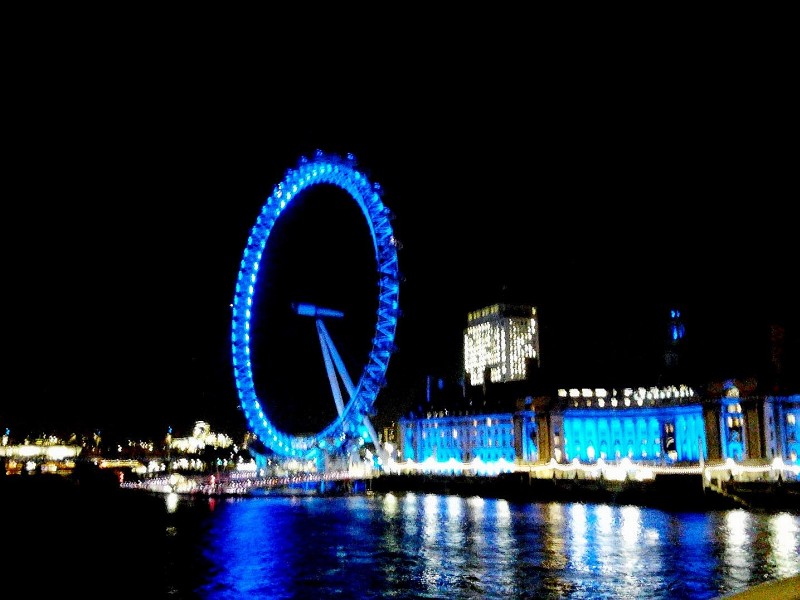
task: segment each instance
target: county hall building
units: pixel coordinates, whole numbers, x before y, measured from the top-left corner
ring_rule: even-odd
[[[438,385],[429,385],[426,407],[399,420],[397,427],[398,464],[427,465],[431,469],[484,470],[511,465],[615,464],[624,461],[644,465],[673,465],[722,463],[744,465],[785,465],[797,476],[799,446],[797,421],[800,416],[800,394],[774,395],[759,393],[755,381],[729,380],[704,386],[702,393],[687,385],[677,385],[621,388],[557,388],[550,393],[532,392],[531,373],[539,365],[539,329],[536,307],[498,304],[470,313],[464,333],[464,397],[490,384],[503,399],[495,402],[436,401]],[[685,332],[678,310],[671,313],[669,351],[664,354],[667,361],[673,360]]]

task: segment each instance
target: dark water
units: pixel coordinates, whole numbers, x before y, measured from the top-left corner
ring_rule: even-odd
[[[634,506],[513,503],[503,500],[415,494],[360,495],[336,497],[280,496],[233,499],[187,499],[126,490],[111,497],[67,502],[65,506],[50,506],[44,501],[16,509],[27,521],[27,537],[8,536],[13,519],[5,518],[3,561],[6,581],[21,585],[29,597],[44,592],[69,591],[100,598],[351,598],[442,599],[525,598],[648,599],[713,598],[765,581],[800,574],[800,514],[770,514],[740,510],[694,513],[672,513]]]

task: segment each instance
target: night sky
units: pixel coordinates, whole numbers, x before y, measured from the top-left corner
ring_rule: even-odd
[[[102,50],[89,44],[28,51],[8,75],[4,238],[5,344],[0,427],[23,431],[123,430],[133,435],[161,436],[168,426],[183,434],[200,418],[216,429],[243,429],[230,358],[230,309],[242,251],[265,199],[287,170],[315,151],[353,155],[372,181],[380,183],[400,242],[401,318],[385,391],[377,402],[379,426],[418,402],[428,374],[455,380],[460,376],[462,335],[468,311],[498,302],[531,303],[540,309],[542,364],[592,387],[605,371],[649,387],[665,340],[669,307],[682,307],[695,352],[715,377],[750,376],[764,358],[771,324],[782,324],[791,340],[797,337],[797,272],[796,165],[797,113],[786,81],[753,60],[673,64],[669,55],[606,64],[583,57],[568,69],[558,69],[521,47],[429,45],[417,57],[367,58],[376,47],[332,47],[340,61],[313,52],[297,40],[244,63],[236,52],[105,45]],[[372,298],[359,214],[337,189],[317,189],[275,237],[274,291],[290,284],[301,293],[370,314]],[[289,298],[277,291],[262,308],[262,382],[276,394],[274,418],[279,422],[301,404],[307,417],[332,408],[289,399],[295,381],[310,398],[322,363],[312,322],[297,324],[295,332],[273,331],[267,314],[290,322]],[[364,344],[345,332],[341,351],[357,366]],[[330,324],[363,334],[363,324]]]

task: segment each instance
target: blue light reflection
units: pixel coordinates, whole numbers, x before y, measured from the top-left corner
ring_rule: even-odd
[[[714,598],[771,579],[800,575],[800,515],[773,515],[736,511],[697,513],[672,513],[640,507],[574,503],[518,504],[503,500],[427,494],[391,494],[336,497],[274,497],[222,500],[204,511],[180,504],[174,514],[194,511],[204,533],[197,546],[201,553],[191,565],[180,559],[173,568],[191,569],[194,593],[206,598],[448,598],[646,598],[650,600],[682,598]]]

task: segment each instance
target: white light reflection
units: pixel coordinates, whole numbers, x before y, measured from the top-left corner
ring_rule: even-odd
[[[439,527],[439,519],[438,508],[440,497],[433,494],[427,494],[423,500],[424,536],[426,544],[430,544],[434,543]]]
[[[456,496],[449,496],[446,500],[446,505],[448,517],[448,522],[460,522],[463,509],[463,498]]]
[[[622,507],[621,512],[622,521],[621,526],[621,532],[626,548],[633,549],[637,548],[640,540],[641,526],[641,511],[638,507],[629,505]]]
[[[413,493],[409,493],[405,495],[402,510],[404,517],[402,521],[405,535],[411,538],[416,537],[418,530],[418,521],[417,517],[419,510],[417,496]]]
[[[485,501],[482,497],[474,496],[467,499],[467,506],[470,512],[470,519],[478,526],[483,522],[484,514]]]
[[[396,522],[400,513],[400,506],[398,497],[394,493],[388,492],[383,497],[382,509],[384,520],[388,522]],[[401,540],[405,537],[392,531],[386,531],[381,537],[379,544],[383,543],[389,552],[396,553],[402,552]]]
[[[613,525],[614,521],[612,507],[606,504],[599,504],[595,506],[595,514],[597,518],[597,526],[598,532],[604,536],[604,537],[613,533]]]
[[[769,521],[769,528],[771,536],[771,543],[777,576],[782,579],[800,574],[800,562],[798,558],[800,551],[800,538],[798,534],[797,518],[788,513],[781,513],[772,516]]]
[[[544,559],[542,565],[545,569],[562,570],[566,569],[567,565],[567,560],[566,541],[569,537],[567,529],[565,515],[566,505],[554,502],[547,504],[544,516],[544,522],[546,523],[547,533],[544,538],[545,550]]]
[[[587,531],[587,518],[585,505],[578,503],[574,503],[568,508],[569,516],[569,522],[571,527],[570,534],[570,558],[572,562],[571,567],[581,572],[588,570],[585,560],[587,545],[586,533]]]
[[[615,550],[618,545],[614,528],[614,512],[610,505],[604,504],[599,504],[594,507],[596,537],[596,543],[597,557],[600,570],[604,575],[609,575],[614,573],[618,567],[617,563],[618,555]]]
[[[468,498],[466,502],[468,511],[468,516],[474,532],[480,532],[480,535],[473,535],[471,542],[476,548],[476,553],[479,557],[483,555],[483,550],[486,545],[486,540],[483,534],[483,530],[485,519],[486,502],[483,498],[475,496]]]
[[[176,492],[172,492],[165,495],[165,500],[167,511],[170,513],[174,513],[177,509],[179,501],[179,496]]]
[[[517,589],[517,567],[520,561],[520,554],[513,528],[513,516],[508,501],[500,499],[490,499],[483,506],[483,522],[473,530],[466,542],[470,552],[464,556],[470,573],[471,587],[476,593],[476,597],[514,597]]]
[[[512,515],[509,503],[505,500],[498,499],[493,501],[495,512],[495,525],[488,527],[495,532],[493,539],[488,543],[494,557],[493,568],[500,590],[514,590],[516,584],[515,569],[519,559],[519,551],[515,543],[515,539],[512,533]]]
[[[748,543],[748,532],[751,516],[746,510],[731,510],[726,515],[725,519],[726,525],[725,534],[723,538],[725,563],[728,568],[727,573],[728,577],[736,583],[732,584],[734,589],[741,584],[747,584],[751,581],[752,573],[752,562],[751,549]]]
[[[446,498],[446,541],[447,547],[454,548],[465,548],[465,534],[462,520],[465,498],[453,495]]]
[[[443,574],[443,560],[442,551],[443,545],[437,539],[439,528],[439,506],[440,496],[432,494],[426,494],[422,500],[423,518],[424,523],[423,527],[422,544],[420,551],[422,562],[421,582],[432,592],[436,591],[439,586],[439,581]]]
[[[648,569],[642,557],[646,555],[646,550],[643,545],[643,538],[642,509],[637,506],[628,505],[620,508],[620,535],[622,539],[618,568],[621,580],[615,592],[625,598],[647,597],[651,594],[647,591]]]
[[[491,567],[493,559],[496,554],[491,544],[491,540],[487,538],[485,530],[487,502],[481,497],[476,496],[466,499],[466,507],[469,521],[467,527],[469,533],[465,543],[471,550],[465,558],[464,566],[468,576],[479,582],[485,581],[492,574],[486,570]]]
[[[386,515],[392,517],[396,516],[398,513],[398,500],[396,496],[392,493],[387,493],[383,498],[383,510]]]
[[[502,526],[506,533],[511,521],[511,512],[509,504],[506,500],[499,499],[501,500],[497,500],[496,505],[497,519],[498,525]]]

